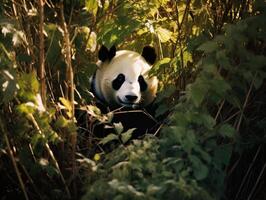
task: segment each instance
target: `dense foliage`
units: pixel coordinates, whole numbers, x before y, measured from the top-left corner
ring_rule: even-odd
[[[15,198],[36,199],[213,199],[265,199],[264,184],[266,160],[263,156],[265,149],[266,65],[266,4],[265,0],[247,1],[233,1],[195,0],[181,1],[161,0],[143,1],[118,0],[46,1],[13,1],[3,0],[0,6],[0,97],[0,188],[1,199]],[[102,43],[109,47],[114,44],[120,49],[129,49],[137,51],[147,44],[155,46],[159,58],[151,72],[160,79],[160,87],[156,101],[158,106],[154,116],[158,122],[158,130],[152,134],[148,134],[142,139],[129,141],[133,130],[123,130],[121,123],[110,123],[115,110],[104,115],[95,105],[95,100],[89,91],[89,78],[96,68],[97,50]],[[93,136],[94,125],[99,123],[115,128],[115,132],[102,139]],[[115,140],[121,145],[112,146],[112,151],[106,152],[98,146],[111,143]],[[86,112],[85,118],[77,118],[79,112]]]

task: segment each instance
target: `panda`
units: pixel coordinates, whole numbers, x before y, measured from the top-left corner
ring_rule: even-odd
[[[144,108],[151,104],[154,100],[157,92],[158,80],[156,76],[148,77],[149,70],[151,69],[153,64],[155,63],[156,57],[155,49],[149,46],[145,46],[142,51],[142,54],[132,51],[126,50],[121,50],[117,51],[114,45],[108,50],[103,44],[98,53],[99,60],[97,63],[98,68],[95,73],[91,81],[91,90],[94,95],[102,104],[112,108],[124,107],[130,109]]]
[[[156,59],[155,49],[149,46],[144,47],[141,54],[133,51],[125,50],[116,51],[116,47],[113,46],[109,49],[102,45],[98,52],[98,57],[97,68],[94,74],[91,78],[91,91],[97,101],[93,101],[100,110],[102,114],[106,114],[112,111],[112,121],[110,122],[110,126],[93,119],[91,120],[90,112],[76,112],[79,123],[79,130],[81,135],[92,139],[95,148],[100,151],[104,150],[106,152],[113,150],[113,145],[120,145],[116,142],[99,146],[98,142],[109,134],[114,133],[113,124],[116,123],[121,123],[123,127],[123,133],[129,129],[134,128],[134,132],[133,132],[129,142],[133,139],[139,139],[148,133],[154,133],[158,129],[159,125],[153,116],[154,115],[155,105],[154,101],[157,93],[158,81],[157,77],[149,77],[149,72]],[[89,145],[83,144],[87,147]]]

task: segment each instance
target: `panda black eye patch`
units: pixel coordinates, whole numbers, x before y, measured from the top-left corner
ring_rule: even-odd
[[[145,81],[143,76],[141,74],[138,78],[139,86],[140,84],[140,89],[142,92],[146,90],[147,89],[147,85],[146,81]]]
[[[125,75],[123,74],[119,74],[112,82],[112,86],[114,90],[119,90],[120,86],[121,87],[125,80]]]

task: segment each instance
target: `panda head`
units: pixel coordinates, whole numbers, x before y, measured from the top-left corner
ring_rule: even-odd
[[[116,107],[121,107],[121,106],[134,108],[146,106],[152,102],[156,96],[158,81],[156,77],[148,78],[148,73],[154,63],[156,58],[156,54],[154,48],[148,46],[144,47],[141,55],[136,52],[125,50],[116,51],[116,47],[112,46],[109,51],[105,46],[102,46],[99,51],[98,56],[99,60],[98,64],[98,68],[94,76],[93,85],[93,91],[97,98],[111,106]]]

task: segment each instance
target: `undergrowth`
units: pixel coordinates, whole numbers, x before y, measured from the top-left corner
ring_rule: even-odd
[[[80,1],[13,1],[3,0],[0,6],[0,171],[0,199],[153,199],[216,200],[265,199],[264,187],[265,171],[265,132],[266,118],[265,114],[266,38],[266,6],[264,0],[248,1],[177,1],[156,0],[149,2],[139,0],[135,2],[115,0],[105,1],[88,0]],[[155,112],[154,120],[158,123],[157,130],[137,140],[130,140],[134,129],[124,130],[122,123],[111,123],[115,112],[101,113],[89,91],[89,76],[93,74],[96,68],[97,47],[102,43],[109,46],[115,44],[121,49],[125,48],[138,51],[142,45],[151,43],[156,49],[159,58],[151,73],[160,79],[159,92],[155,103],[158,107]],[[103,138],[94,137],[94,130],[98,123],[114,129],[113,133]],[[111,151],[106,151],[100,147],[113,142],[117,145],[111,147]],[[79,111],[87,113],[80,119],[75,117]]]

